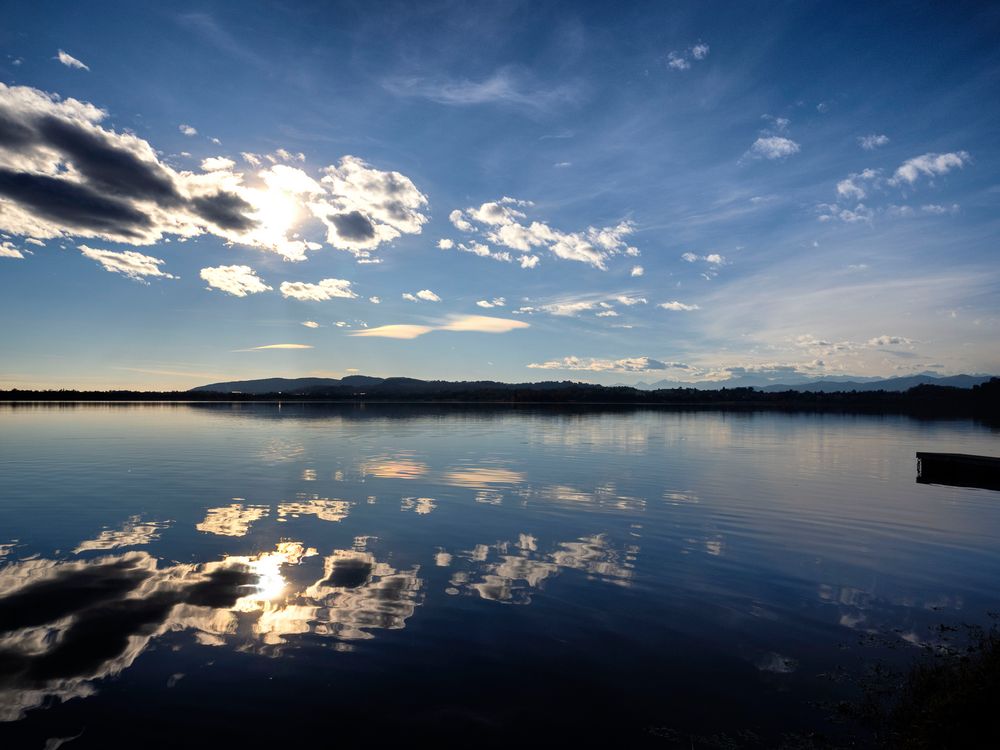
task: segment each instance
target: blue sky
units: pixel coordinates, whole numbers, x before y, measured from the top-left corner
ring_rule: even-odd
[[[729,3],[179,4],[5,3],[0,53],[0,386],[185,388],[219,379],[361,373],[429,378],[625,382],[724,380],[750,371],[783,382],[834,375],[892,376],[921,372],[1000,372],[1000,232],[1000,9],[989,4]]]

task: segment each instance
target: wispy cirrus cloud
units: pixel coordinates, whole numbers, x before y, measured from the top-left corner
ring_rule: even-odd
[[[453,106],[501,105],[532,111],[544,111],[574,101],[578,95],[578,87],[570,84],[547,88],[535,84],[527,74],[514,68],[500,68],[490,76],[480,80],[448,78],[432,78],[415,76],[390,78],[383,81],[383,88],[397,96],[427,99],[442,105]]]

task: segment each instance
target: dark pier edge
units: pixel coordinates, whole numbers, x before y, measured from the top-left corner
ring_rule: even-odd
[[[921,452],[917,452],[918,472],[916,482],[923,484],[936,484],[994,490],[1000,491],[1000,457],[994,457],[965,454]]]

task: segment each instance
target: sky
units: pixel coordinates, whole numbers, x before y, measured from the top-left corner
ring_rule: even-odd
[[[917,373],[1000,373],[1000,6],[989,3],[696,2],[686,3],[3,3],[0,57],[0,387],[184,389],[219,380],[361,374],[459,380],[578,380],[601,383],[725,381],[752,373],[774,383],[834,376],[892,377]]]

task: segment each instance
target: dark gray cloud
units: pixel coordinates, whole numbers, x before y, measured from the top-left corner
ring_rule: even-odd
[[[344,239],[352,241],[362,241],[372,239],[375,235],[375,228],[369,219],[358,210],[346,213],[330,215],[329,219],[334,225],[339,236]]]
[[[245,215],[252,211],[252,206],[237,195],[229,192],[219,191],[213,195],[194,198],[191,202],[191,206],[195,213],[219,227],[226,230],[247,231],[255,227],[257,222]]]
[[[160,165],[141,159],[133,152],[115,145],[93,130],[81,127],[79,123],[51,116],[42,117],[37,124],[38,145],[58,151],[66,162],[70,162],[92,187],[119,196],[152,201],[167,207],[176,206],[182,199],[171,177]]]
[[[0,107],[0,146],[7,147],[20,147],[31,143],[34,137],[32,129],[20,122],[8,112]]]
[[[55,230],[97,235],[125,241],[153,241],[175,221],[189,222],[196,216],[224,231],[242,232],[254,228],[257,223],[247,216],[253,207],[233,192],[217,190],[214,194],[186,197],[184,177],[160,162],[152,148],[141,139],[102,128],[97,123],[104,113],[70,101],[61,102],[32,89],[0,87],[0,171],[0,194],[17,205],[40,225],[50,225]],[[163,210],[167,222],[157,213],[156,208]],[[6,228],[16,232],[17,225]]]
[[[105,196],[85,185],[68,180],[25,172],[20,172],[0,168],[0,195],[9,198],[19,204],[31,213],[71,229],[83,229],[127,237],[139,237],[142,230],[151,227],[151,220],[147,215],[124,200]]]

